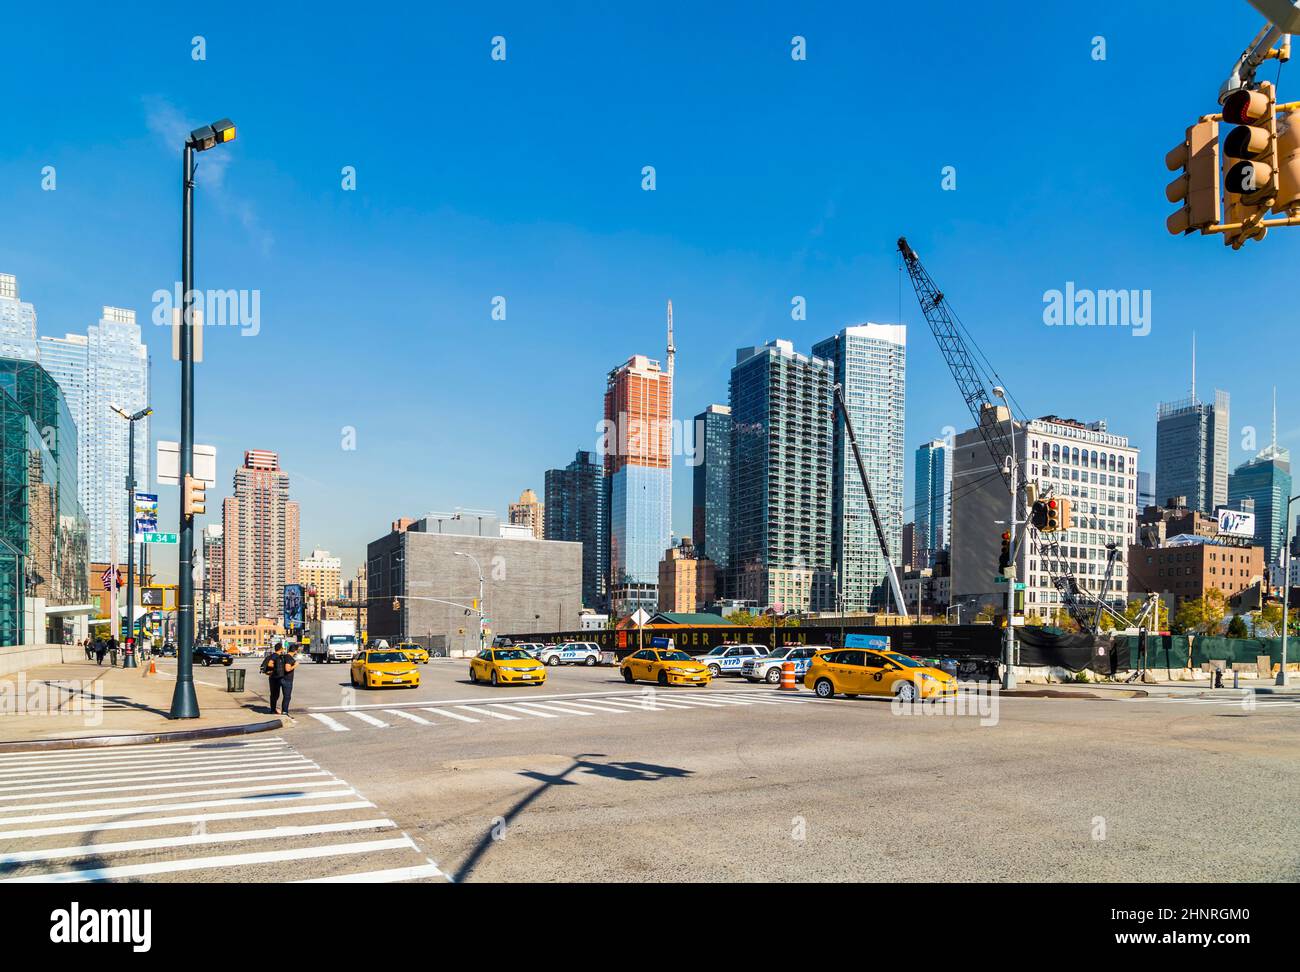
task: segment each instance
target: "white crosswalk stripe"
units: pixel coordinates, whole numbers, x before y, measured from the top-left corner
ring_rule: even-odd
[[[485,698],[478,702],[458,701],[440,704],[385,708],[378,711],[387,716],[427,727],[451,726],[455,723],[474,724],[497,721],[525,724],[531,721],[653,713],[658,714],[709,710],[739,712],[759,705],[777,709],[794,705],[834,705],[838,702],[817,699],[808,693],[795,694],[761,690],[709,692],[696,688],[678,690],[647,687],[643,690],[618,693],[599,693],[591,695]],[[312,717],[332,731],[349,731],[364,727],[390,728],[391,724],[366,711],[353,708],[330,708],[323,712],[309,712]],[[356,720],[366,725],[359,727],[349,720]]]
[[[406,881],[446,879],[440,870],[396,824],[346,782],[304,757],[279,737],[257,739],[7,754],[0,758],[0,883],[67,883],[126,880],[236,881]],[[317,721],[328,731],[349,731],[342,721],[328,718]],[[361,719],[358,725],[389,727],[381,720]],[[411,720],[430,727],[428,719]]]
[[[1162,697],[1129,699],[1125,701],[1138,704],[1166,704],[1223,706],[1239,708],[1250,706],[1257,708],[1281,709],[1300,708],[1300,700],[1293,697],[1264,695],[1239,695],[1210,698],[1192,697]]]

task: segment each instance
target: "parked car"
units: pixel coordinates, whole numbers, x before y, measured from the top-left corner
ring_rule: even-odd
[[[593,666],[601,662],[602,654],[598,645],[594,643],[576,642],[570,642],[555,646],[547,646],[535,656],[546,665],[573,664],[583,664],[587,666]]]
[[[517,642],[507,646],[503,645],[497,647],[512,647],[524,651],[533,658],[537,658],[542,651],[556,646],[540,643]]]
[[[230,666],[233,662],[234,656],[215,645],[195,645],[193,651],[193,661],[207,667],[215,663]]]
[[[697,660],[706,665],[711,676],[716,678],[722,675],[741,675],[744,663],[750,659],[767,656],[769,650],[766,646],[759,644],[745,644],[725,643],[716,647]]]
[[[175,657],[177,654],[177,647],[174,643],[168,642],[162,645],[157,651],[157,655],[164,657]]]
[[[796,680],[800,679],[806,671],[811,660],[817,652],[830,646],[820,646],[784,646],[767,655],[748,658],[743,663],[741,673],[743,677],[752,682],[766,681],[771,684],[780,684],[783,662],[788,661],[794,662]]]

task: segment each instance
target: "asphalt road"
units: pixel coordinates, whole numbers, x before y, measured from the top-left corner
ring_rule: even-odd
[[[177,827],[128,835],[156,839],[160,845],[96,853],[94,867],[143,867],[134,880],[287,880],[346,876],[459,881],[1202,881],[1300,880],[1300,828],[1292,807],[1300,785],[1300,698],[1133,700],[999,699],[996,708],[957,714],[926,707],[907,713],[875,699],[821,701],[727,678],[705,689],[627,686],[613,669],[554,668],[543,687],[495,689],[469,684],[465,660],[436,660],[423,667],[420,690],[351,690],[345,666],[301,666],[295,688],[296,723],[277,736],[285,750],[228,755],[262,762],[215,786],[264,786],[270,821],[248,822],[240,794],[228,819],[204,821],[203,845],[167,846]],[[5,820],[52,787],[39,764],[0,763],[0,877],[32,877],[89,866],[66,849],[124,838],[119,834],[7,836],[23,828]],[[231,860],[173,873],[174,860],[219,854]],[[97,797],[75,793],[53,797],[42,814],[85,812],[60,803]],[[294,829],[282,838],[242,837],[280,824]],[[55,860],[13,860],[12,855],[54,848]],[[14,790],[20,770],[46,788]],[[93,759],[84,769],[92,783],[106,779]],[[209,815],[206,809],[155,813]]]

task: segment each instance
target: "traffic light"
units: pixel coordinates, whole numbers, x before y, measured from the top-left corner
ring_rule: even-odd
[[[188,474],[184,477],[183,486],[183,512],[185,516],[190,517],[205,513],[206,496],[205,498],[206,483]]]
[[[1011,535],[1009,531],[1004,531],[1001,535],[1001,545],[999,561],[999,574],[1004,574],[1010,565],[1011,559],[1010,547]]]
[[[1202,230],[1218,222],[1220,206],[1219,156],[1219,128],[1217,120],[1201,121],[1188,128],[1183,142],[1166,155],[1166,166],[1170,171],[1183,173],[1166,186],[1166,196],[1170,203],[1183,203],[1182,207],[1167,218],[1167,229],[1172,235],[1185,234],[1198,229]]]
[[[1030,515],[1030,522],[1032,526],[1041,532],[1045,530],[1048,522],[1048,501],[1044,500],[1038,500],[1032,504]]]
[[[1278,195],[1273,207],[1273,213],[1289,212],[1300,205],[1300,110],[1283,113],[1277,120],[1277,161]]]
[[[1225,159],[1224,186],[1227,205],[1226,222],[1247,224],[1241,230],[1225,233],[1225,242],[1237,249],[1248,239],[1263,239],[1268,229],[1254,225],[1264,217],[1278,196],[1278,152],[1274,89],[1270,83],[1263,82],[1255,89],[1238,89],[1223,102],[1223,120],[1235,126],[1222,141]]]
[[[1052,498],[1045,501],[1044,524],[1038,527],[1041,532],[1048,533],[1059,532],[1069,530],[1071,526],[1071,500],[1064,498]]]

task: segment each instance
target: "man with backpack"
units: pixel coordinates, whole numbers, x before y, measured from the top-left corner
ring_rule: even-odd
[[[267,675],[269,680],[270,710],[272,714],[276,713],[282,688],[283,667],[280,658],[284,651],[282,643],[276,643],[269,654],[264,658],[260,669],[261,673]]]

